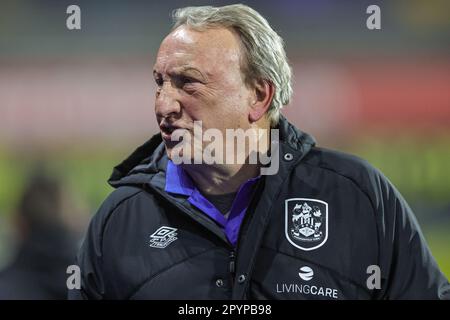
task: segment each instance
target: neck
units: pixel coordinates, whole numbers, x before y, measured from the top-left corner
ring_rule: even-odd
[[[229,165],[197,165],[183,165],[183,168],[191,178],[202,194],[211,195],[225,194],[237,192],[240,186],[246,181],[259,175],[259,166],[255,164]]]

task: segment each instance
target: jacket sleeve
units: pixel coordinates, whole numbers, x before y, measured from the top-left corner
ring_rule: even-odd
[[[77,256],[77,263],[81,272],[81,289],[68,290],[68,299],[106,299],[111,298],[108,294],[108,277],[113,277],[107,273],[109,269],[103,264],[105,249],[114,248],[114,243],[103,243],[104,235],[107,224],[111,221],[111,216],[123,210],[126,210],[126,201],[143,191],[136,187],[126,186],[122,186],[113,191],[102,204],[92,219],[90,223],[82,245]]]
[[[382,278],[382,285],[378,298],[385,299],[450,299],[450,286],[447,279],[440,270],[428,247],[415,216],[406,201],[390,182],[381,173],[377,172],[372,176],[372,195],[377,217],[380,239],[379,255],[380,259],[380,267]]]

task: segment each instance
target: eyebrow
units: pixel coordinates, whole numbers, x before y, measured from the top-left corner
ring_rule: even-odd
[[[176,74],[193,72],[194,73],[201,77],[205,82],[207,79],[206,75],[196,68],[191,66],[183,66],[181,67],[175,68],[168,74]],[[153,75],[155,76],[161,73],[156,70],[155,68],[153,71]]]

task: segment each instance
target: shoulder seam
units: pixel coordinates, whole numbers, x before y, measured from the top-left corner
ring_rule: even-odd
[[[141,189],[140,189],[138,190],[130,195],[129,195],[122,199],[110,210],[108,215],[104,222],[103,222],[101,231],[100,248],[103,248],[103,240],[104,232],[106,228],[106,226],[109,221],[111,217],[118,208],[127,200],[144,191]]]

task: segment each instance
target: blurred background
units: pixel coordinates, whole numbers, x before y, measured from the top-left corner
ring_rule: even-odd
[[[60,298],[65,287],[65,267],[69,258],[73,256],[89,220],[111,189],[106,182],[113,167],[157,131],[153,108],[154,86],[152,68],[159,44],[171,27],[171,10],[190,5],[223,5],[233,3],[226,1],[114,1],[16,0],[2,1],[0,9],[0,269],[5,269],[3,279],[24,278],[24,274],[41,279],[33,290],[46,292],[38,297]],[[394,183],[414,210],[431,249],[444,273],[450,276],[450,1],[342,1],[320,0],[310,1],[242,1],[262,13],[285,40],[287,53],[295,73],[295,93],[293,101],[283,112],[301,129],[314,135],[322,146],[353,153],[368,160]],[[81,7],[81,30],[68,30],[66,9],[71,3]],[[381,30],[368,30],[366,9],[371,3],[381,7]],[[58,284],[54,287],[43,285],[56,279],[48,279],[51,268],[57,269]],[[50,255],[44,247],[51,247],[56,254]],[[45,264],[42,257],[48,257],[50,266]]]

